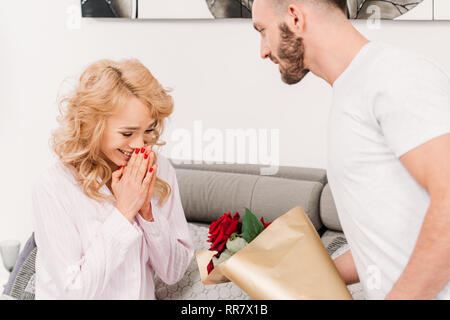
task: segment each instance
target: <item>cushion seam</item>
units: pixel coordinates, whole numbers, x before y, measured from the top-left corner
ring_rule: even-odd
[[[258,182],[261,177],[259,176],[258,176],[253,185],[250,199],[249,207],[251,208],[249,208],[253,213],[253,200],[254,194],[256,187],[257,182]]]

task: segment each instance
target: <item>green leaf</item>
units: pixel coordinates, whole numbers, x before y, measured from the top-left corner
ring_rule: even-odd
[[[263,231],[264,227],[261,221],[259,221],[255,215],[248,209],[246,208],[245,216],[244,216],[242,224],[242,232],[239,236],[243,238],[249,243],[255,238],[256,238],[261,231]]]

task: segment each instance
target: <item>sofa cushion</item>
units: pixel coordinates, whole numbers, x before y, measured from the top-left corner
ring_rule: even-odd
[[[3,294],[8,295],[10,295],[15,280],[17,276],[17,275],[22,268],[22,266],[25,261],[34,249],[36,245],[34,237],[34,232],[27,241],[24,247],[21,252],[12,272],[11,273],[8,280],[7,284],[6,284],[4,289]]]
[[[209,223],[218,219],[225,212],[238,212],[242,215],[248,207],[257,217],[264,217],[265,221],[269,222],[274,220],[294,207],[300,205],[304,210],[317,230],[322,226],[319,215],[319,202],[322,184],[318,182],[246,174],[184,169],[178,168],[176,173],[179,186],[181,199],[185,214],[188,221]]]
[[[208,223],[216,220],[226,212],[243,212],[245,207],[250,208],[251,204],[252,191],[257,180],[258,176],[217,172],[212,172],[181,169],[177,169],[177,178],[183,207],[187,220]]]
[[[336,231],[341,231],[342,233],[342,228],[339,219],[338,214],[329,184],[326,184],[322,191],[320,199],[320,218],[323,224],[329,229]]]
[[[348,245],[345,237],[343,233],[329,230],[327,230],[321,237],[322,242],[327,249],[328,253],[334,258],[334,254],[340,249],[344,247],[348,249]]]
[[[232,173],[246,174],[259,176],[265,173],[263,169],[268,168],[268,165],[252,164],[209,164],[205,162],[189,164],[182,160],[169,159],[173,166],[177,169],[184,169],[204,171],[208,171]],[[298,180],[302,180],[318,182],[325,186],[327,182],[326,170],[318,168],[290,167],[291,166],[279,166],[275,172],[272,172],[266,176]]]
[[[319,230],[322,226],[319,215],[319,205],[320,195],[323,187],[321,183],[317,182],[298,180],[293,180],[281,178],[267,177],[262,176],[257,179],[252,194],[250,210],[259,217],[264,217],[264,221],[272,221],[279,217],[293,208],[300,205],[310,219],[316,230]]]
[[[35,261],[37,249],[35,246],[21,266],[14,280],[13,285],[11,289],[10,296],[16,299],[21,300],[35,300]]]

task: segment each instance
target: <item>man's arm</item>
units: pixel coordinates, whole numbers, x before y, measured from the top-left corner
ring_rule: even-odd
[[[339,272],[346,285],[348,285],[359,282],[359,278],[350,249],[343,254],[333,260],[337,269]]]
[[[421,228],[414,250],[406,267],[388,295],[385,299],[433,299],[446,285],[450,279],[450,133],[433,139],[404,154],[400,159],[413,178],[427,191],[430,197],[430,204]]]

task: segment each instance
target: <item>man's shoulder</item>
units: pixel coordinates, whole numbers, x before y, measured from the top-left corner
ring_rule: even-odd
[[[425,56],[413,50],[409,50],[409,49],[386,42],[382,41],[373,41],[373,47],[376,52],[376,56],[375,63],[384,65],[402,63],[408,63],[420,61],[427,60]]]
[[[438,81],[449,82],[450,80],[449,76],[439,64],[431,58],[412,50],[384,42],[377,42],[376,46],[378,50],[376,57],[373,62],[372,69],[373,74],[377,73],[381,76],[381,80],[385,83],[391,84],[399,81],[402,82],[421,82],[425,79],[428,81]]]

